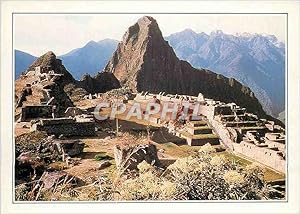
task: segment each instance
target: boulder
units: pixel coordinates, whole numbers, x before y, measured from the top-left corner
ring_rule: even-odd
[[[106,161],[108,160],[104,161],[103,161],[99,163],[98,169],[100,170],[108,167],[112,165],[110,162],[111,161]]]
[[[17,137],[16,140],[16,147],[15,151],[16,161],[15,165],[16,179],[22,179],[26,177],[34,176],[47,169],[49,164],[58,161],[67,161],[67,157],[73,157],[82,153],[84,148],[84,143],[79,140],[63,140],[55,139],[54,136],[45,136],[45,134],[37,132],[38,133],[32,132],[34,133],[27,133]]]
[[[85,112],[79,108],[75,107],[68,107],[65,112],[65,117],[74,117],[78,115],[84,114]]]
[[[82,141],[78,140],[55,140],[54,143],[56,145],[57,149],[58,150],[60,154],[66,154],[71,157],[77,156],[83,152],[84,146],[85,145]]]
[[[125,146],[116,145],[114,148],[114,154],[116,165],[119,170],[119,171],[123,172],[127,170],[137,170],[137,165],[143,161],[145,160],[148,163],[156,166],[160,166],[160,162],[157,155],[157,150],[155,145],[151,144],[141,144],[137,145]]]

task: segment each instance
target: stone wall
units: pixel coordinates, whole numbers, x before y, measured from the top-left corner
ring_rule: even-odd
[[[215,107],[212,105],[200,105],[199,108],[199,112],[198,110],[199,115],[205,115],[203,116],[207,117],[208,120],[212,120],[214,117],[215,111]]]
[[[75,120],[68,118],[58,118],[54,119],[43,119],[39,121],[39,122],[32,125],[31,130],[34,131],[44,131],[49,135],[53,135],[57,136],[61,135],[68,136],[94,136],[95,134],[95,123],[93,122],[76,122]]]
[[[64,113],[65,113],[65,117],[74,117],[78,115],[80,115],[84,113],[85,113],[82,109],[75,107],[68,107]]]
[[[41,118],[51,118],[52,116],[52,110],[53,106],[51,105],[35,105],[33,106],[28,106],[22,107],[21,114],[21,121],[27,121],[32,119]]]
[[[209,121],[213,129],[220,138],[223,145],[225,146],[232,151],[233,149],[233,145],[236,141],[237,137],[237,134],[235,130],[224,127],[223,124],[215,120],[211,120]]]
[[[255,160],[280,172],[285,173],[285,161],[283,157],[277,151],[270,149],[267,147],[260,147],[248,142],[243,141],[239,144],[232,144],[234,148],[234,152],[238,153]]]
[[[265,141],[265,145],[266,144],[270,147],[276,147],[281,151],[285,151],[285,147],[286,147],[284,142],[279,142],[266,139]]]

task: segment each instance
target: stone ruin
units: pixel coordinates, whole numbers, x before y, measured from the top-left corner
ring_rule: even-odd
[[[274,133],[266,133],[261,138],[259,132],[255,131],[248,131],[243,139],[240,143],[233,144],[233,151],[242,154],[248,157],[264,164],[285,174],[285,140],[284,136],[278,139],[269,139],[269,137],[274,135]]]
[[[30,177],[33,178],[42,172],[46,170],[51,171],[50,164],[57,161],[64,161],[67,165],[72,164],[72,158],[79,155],[83,152],[84,147],[84,143],[80,140],[63,140],[55,138],[55,136],[49,136],[45,138],[41,138],[28,144],[26,138],[22,139],[20,135],[16,141],[16,146],[15,150],[16,154],[16,161],[15,165],[16,171],[16,179],[21,179]]]
[[[96,133],[95,128],[95,123],[93,122],[79,122],[75,120],[77,119],[71,118],[55,118],[53,119],[41,119],[32,123],[31,127],[31,131],[43,131],[50,135],[61,136],[59,135],[68,136],[95,136]]]
[[[73,117],[84,114],[85,113],[87,112],[77,107],[68,107],[64,113],[65,115],[65,117]]]
[[[226,103],[211,101],[200,108],[201,114],[207,118],[211,126],[219,137],[222,143],[228,149],[233,152],[247,157],[253,159],[285,174],[285,129],[278,125],[275,125],[273,121],[268,121],[264,119],[260,119],[255,115],[251,113],[247,113],[245,108],[241,108],[234,103]]]
[[[28,105],[23,107],[22,107],[21,111],[20,120],[21,122],[25,121],[29,121],[33,119],[42,118],[52,118],[53,108],[53,106],[51,105]]]
[[[165,123],[158,118],[160,117],[154,114],[150,122],[159,125],[163,125],[172,133],[178,137],[185,139],[188,145],[203,145],[206,143],[216,144],[221,143],[231,152],[248,157],[266,165],[278,171],[285,173],[285,131],[283,127],[265,119],[260,119],[257,115],[247,112],[247,109],[239,106],[234,103],[226,103],[206,98],[200,93],[197,97],[185,95],[177,95],[165,94],[161,92],[157,95],[146,92],[142,92],[136,94],[135,101],[142,103],[149,102],[153,99],[159,99],[160,102],[168,102],[182,104],[187,101],[192,105],[191,110],[196,102],[199,104],[198,116],[203,118],[195,121],[185,121],[179,126],[177,121],[169,121]]]
[[[96,93],[94,94],[88,94],[83,97],[83,99],[90,99],[90,100],[94,99],[101,98],[101,95],[102,97],[103,93]]]

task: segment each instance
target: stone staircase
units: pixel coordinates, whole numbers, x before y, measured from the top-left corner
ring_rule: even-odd
[[[180,137],[185,139],[188,145],[193,146],[201,146],[207,144],[205,143],[209,143],[212,145],[216,145],[220,144],[219,139],[219,137],[215,134],[214,134],[207,121],[202,120],[199,120],[195,121],[190,121],[182,128],[176,131],[176,136]]]

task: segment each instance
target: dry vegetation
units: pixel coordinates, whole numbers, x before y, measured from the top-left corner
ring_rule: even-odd
[[[152,166],[144,161],[138,165],[138,171],[132,171],[119,175],[113,159],[113,145],[117,144],[120,145],[153,143],[145,136],[136,136],[125,133],[121,133],[118,137],[114,138],[108,137],[101,139],[83,139],[86,145],[83,154],[78,158],[78,164],[71,166],[67,166],[62,162],[56,162],[51,164],[51,168],[58,172],[63,172],[68,174],[58,179],[58,184],[48,189],[43,188],[40,177],[34,183],[36,188],[23,184],[17,186],[16,191],[16,200],[82,200],[86,201],[91,200],[232,200],[245,200],[276,198],[271,187],[266,182],[264,175],[264,169],[257,165],[252,164],[225,152],[217,153],[215,147],[209,145],[193,148],[182,145],[182,146],[171,143],[161,144],[154,143],[158,148],[159,151],[163,150],[164,155],[175,161],[168,166],[156,167]],[[20,139],[23,144],[27,140],[31,142],[43,137],[43,133],[33,133]],[[102,169],[99,168],[99,164],[106,160],[110,161],[111,165]]]
[[[227,200],[232,199],[237,200],[250,199],[268,199],[270,191],[263,178],[263,170],[259,167],[255,165],[250,165],[244,168],[230,161],[223,156],[216,155],[212,157],[211,153],[215,150],[211,147],[207,146],[196,155],[178,159],[176,162],[165,169],[160,169],[152,166],[144,161],[138,165],[138,172],[134,172],[121,176],[113,175],[116,177],[105,175],[100,176],[92,185],[73,189],[77,192],[75,199],[71,194],[62,194],[62,200],[144,200]]]

